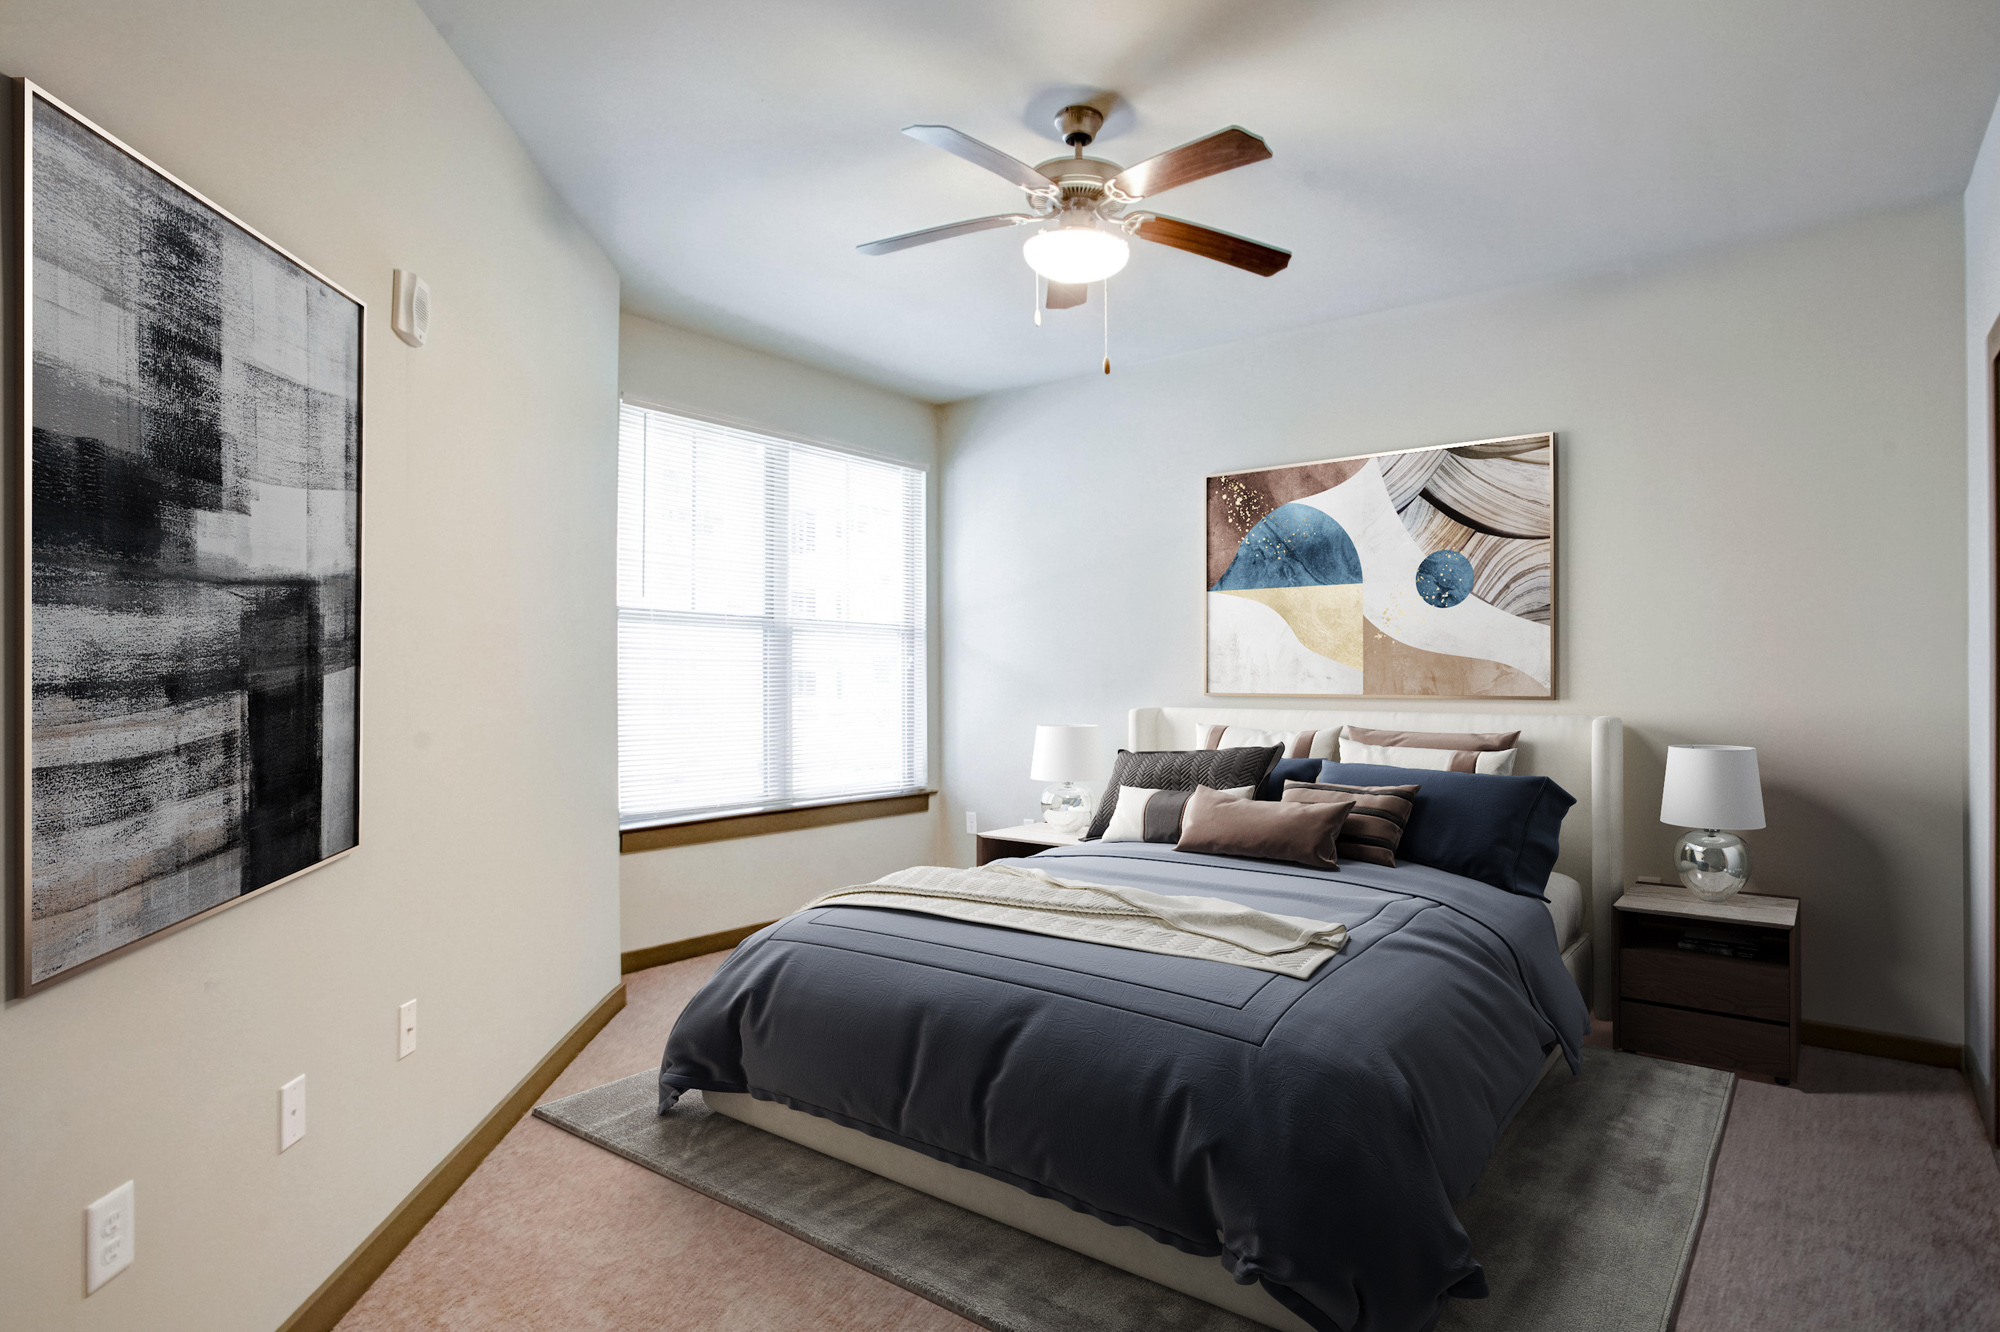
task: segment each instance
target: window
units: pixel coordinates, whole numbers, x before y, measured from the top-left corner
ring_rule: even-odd
[[[625,826],[920,791],[926,781],[925,475],[914,468],[693,420],[626,403],[621,408],[618,536],[620,809]]]

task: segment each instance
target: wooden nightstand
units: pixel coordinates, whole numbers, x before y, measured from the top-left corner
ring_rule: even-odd
[[[1615,1041],[1618,1048],[1733,1071],[1744,1077],[1788,1086],[1795,1078],[1800,1031],[1800,936],[1797,898],[1741,894],[1719,903],[1706,903],[1678,885],[1637,884],[1614,904],[1617,924]]]
[[[976,865],[982,866],[995,859],[1030,856],[1052,847],[1074,845],[1082,841],[1082,833],[1063,832],[1043,823],[1033,823],[976,834]]]

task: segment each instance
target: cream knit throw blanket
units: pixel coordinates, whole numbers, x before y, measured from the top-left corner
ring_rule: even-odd
[[[900,909],[1147,952],[1204,959],[1301,978],[1307,977],[1340,950],[1348,936],[1344,925],[1261,912],[1236,903],[1204,897],[1160,895],[1140,889],[1058,879],[1042,871],[1010,867],[968,869],[922,866],[895,872],[872,883],[833,890],[812,901],[806,909],[823,906],[868,906]]]

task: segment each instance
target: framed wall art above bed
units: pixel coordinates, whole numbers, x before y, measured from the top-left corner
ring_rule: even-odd
[[[360,481],[365,307],[359,300],[25,80],[15,85],[21,358],[15,438],[23,449],[16,523],[23,568],[19,726],[25,738],[16,990],[27,993],[342,856],[359,842]]]
[[[1556,436],[1539,434],[1217,474],[1206,478],[1206,692],[1213,695],[1555,698]]]

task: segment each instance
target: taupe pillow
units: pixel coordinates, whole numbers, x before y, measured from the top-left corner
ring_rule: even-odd
[[[1341,827],[1354,805],[1354,799],[1283,803],[1234,797],[1204,786],[1197,789],[1187,802],[1177,850],[1282,861],[1323,869],[1338,869],[1337,845]]]
[[[1501,751],[1517,747],[1520,732],[1498,733],[1430,733],[1384,730],[1344,726],[1340,737],[1364,745],[1436,749],[1459,751]]]
[[[1116,809],[1120,786],[1156,791],[1191,791],[1202,785],[1224,789],[1257,786],[1281,756],[1283,745],[1243,747],[1204,751],[1118,751],[1114,766],[1084,840],[1102,839]]]
[[[1351,860],[1392,868],[1396,865],[1395,856],[1414,806],[1419,785],[1372,787],[1325,783],[1306,783],[1287,780],[1280,802],[1309,803],[1329,802],[1352,796],[1354,803],[1345,818],[1338,840],[1338,854]]]

